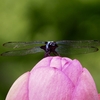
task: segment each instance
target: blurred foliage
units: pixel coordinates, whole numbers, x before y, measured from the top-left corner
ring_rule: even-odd
[[[82,40],[89,39],[100,39],[100,1],[98,0],[69,0],[71,1],[65,0],[16,0],[18,1],[10,0],[1,0],[0,3],[0,53],[10,49],[3,48],[2,45],[4,42],[11,41],[25,41],[42,40],[46,41],[47,40],[63,40],[70,39],[79,40],[84,39]],[[2,100],[5,98],[8,91],[11,86],[16,79],[22,74],[27,71],[31,70],[31,69],[38,61],[42,59],[43,55],[41,52],[40,54],[28,55],[29,56],[11,57],[0,57],[0,78],[1,82],[0,87],[0,100]],[[100,56],[100,51],[98,52],[85,55],[77,55],[69,56],[74,59],[77,58],[82,64],[85,67],[89,70],[93,77],[95,81],[97,86],[98,92],[100,92],[100,79],[99,75],[100,71],[100,60],[99,62]]]

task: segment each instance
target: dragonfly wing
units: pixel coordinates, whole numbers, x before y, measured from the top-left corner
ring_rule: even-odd
[[[1,54],[1,56],[18,56],[31,54],[39,52],[43,52],[45,50],[43,50],[39,47],[33,47],[35,48],[26,49],[18,50],[8,51]]]
[[[59,45],[58,48],[56,48],[57,53],[62,56],[65,56],[79,54],[84,54],[98,51],[98,48],[97,47],[89,46],[76,46],[78,47],[72,46],[64,46],[66,45],[62,46],[64,45]]]
[[[100,41],[98,40],[64,40],[62,41],[57,41],[56,43],[59,45],[65,45],[71,47],[77,47],[75,48],[80,47],[86,47],[90,46],[88,47],[94,46],[92,47],[100,46]]]
[[[4,47],[7,47],[15,49],[20,48],[28,47],[32,47],[37,45],[41,45],[42,43],[42,45],[46,43],[43,41],[31,41],[29,42],[8,42],[3,44]]]

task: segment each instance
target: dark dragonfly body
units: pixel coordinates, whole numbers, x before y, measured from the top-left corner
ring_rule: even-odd
[[[46,45],[39,47],[45,51],[45,57],[50,56],[51,52],[52,53],[56,56],[57,55],[59,55],[56,51],[55,49],[59,46],[55,43],[57,42],[51,41],[47,41],[49,42],[45,42],[45,44]]]
[[[8,42],[3,44],[4,47],[8,47],[13,49],[15,50],[5,52],[0,55],[3,56],[17,56],[22,55],[33,54],[38,52],[42,52],[45,51],[45,55],[44,55],[45,57],[50,56],[51,52],[52,53],[56,56],[58,55],[63,56],[67,56],[71,54],[81,54],[95,52],[99,50],[98,47],[99,45],[100,47],[100,41],[98,40],[82,40],[78,41],[72,40],[63,40],[61,41],[49,41],[45,42],[43,41],[39,41],[23,42]],[[19,50],[16,50],[17,49]]]

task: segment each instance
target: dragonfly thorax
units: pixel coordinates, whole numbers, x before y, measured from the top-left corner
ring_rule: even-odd
[[[56,55],[58,55],[56,51],[54,50],[59,46],[55,43],[57,42],[52,41],[48,41],[47,43],[46,41],[44,46],[41,46],[41,50],[42,49],[46,52],[45,56],[48,56],[52,53]]]
[[[46,52],[47,52],[51,50],[53,49],[51,48],[55,48],[57,44],[55,43],[57,42],[51,41],[47,41],[49,42],[45,42],[46,46]]]

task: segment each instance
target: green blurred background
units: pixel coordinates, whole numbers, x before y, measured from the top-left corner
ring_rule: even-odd
[[[0,53],[1,53],[5,51],[12,50],[10,49],[5,48],[1,45],[5,42],[12,41],[26,41],[45,40],[43,41],[50,40],[65,40],[69,39],[78,40],[95,39],[100,40],[100,0],[16,0],[18,1],[10,0],[0,0]],[[9,57],[0,57],[0,100],[4,100],[9,89],[13,83],[19,76],[27,71],[31,70],[34,65],[40,60],[43,58],[43,53],[38,54],[28,55],[29,56]],[[99,93],[100,93],[100,51],[97,52],[88,54],[76,55],[69,55],[69,57],[73,59],[77,59],[82,63],[83,67],[86,67],[90,72],[94,79]]]

